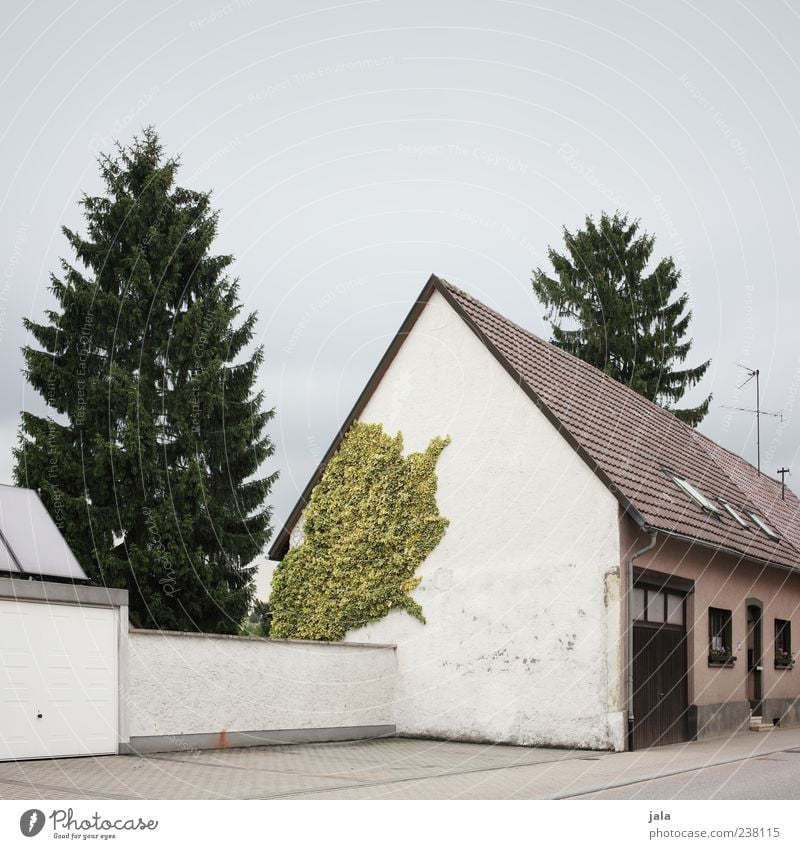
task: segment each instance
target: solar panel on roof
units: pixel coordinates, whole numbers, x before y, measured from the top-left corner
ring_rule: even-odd
[[[0,572],[9,572],[19,574],[19,570],[1,535],[0,537]]]
[[[0,526],[7,554],[13,553],[13,558],[9,557],[9,561],[16,560],[25,575],[65,578],[84,581],[89,580],[35,490],[0,485]],[[0,570],[14,572],[20,569],[7,569],[0,565]],[[2,553],[0,549],[0,563],[2,562]]]

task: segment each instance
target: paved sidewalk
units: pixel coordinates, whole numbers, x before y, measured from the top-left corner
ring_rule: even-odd
[[[175,753],[137,757],[127,756],[0,763],[0,799],[248,799],[285,798],[358,799],[552,799],[583,797],[644,798],[673,798],[677,787],[683,790],[684,798],[711,798],[715,781],[698,780],[698,776],[736,773],[740,769],[770,768],[766,760],[785,759],[787,769],[800,768],[800,729],[776,729],[766,733],[748,733],[701,743],[681,744],[634,753],[610,753],[456,743],[411,739],[399,739]],[[800,776],[786,787],[787,794],[800,794]]]

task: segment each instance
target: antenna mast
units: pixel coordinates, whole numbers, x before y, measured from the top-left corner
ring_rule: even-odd
[[[753,370],[747,369],[749,373],[748,381],[744,381],[746,383],[755,376],[756,384],[756,396],[757,402],[756,411],[757,433],[757,467],[759,477],[760,475],[760,391],[760,387],[759,378],[760,370],[758,369]]]
[[[723,405],[724,408],[754,413],[756,414],[757,434],[757,465],[758,475],[761,476],[760,463],[760,419],[762,415],[778,417],[783,421],[782,411],[778,412],[769,412],[760,410],[760,385],[759,381],[760,369],[752,369],[747,366],[740,364],[736,364],[741,368],[748,372],[748,377],[737,389],[741,389],[754,378],[756,382],[756,410],[746,408]]]

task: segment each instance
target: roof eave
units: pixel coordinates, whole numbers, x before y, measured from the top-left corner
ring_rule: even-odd
[[[746,561],[750,563],[777,568],[795,574],[800,574],[800,564],[793,565],[776,561],[771,559],[758,557],[746,554],[734,548],[716,543],[709,540],[672,530],[662,528],[646,523],[641,529],[649,533],[654,532],[670,538],[736,557],[740,561]]]

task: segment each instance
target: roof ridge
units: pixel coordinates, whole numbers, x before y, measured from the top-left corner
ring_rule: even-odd
[[[518,330],[538,343],[562,358],[564,362],[573,363],[588,373],[601,376],[615,391],[622,390],[634,401],[648,405],[663,415],[669,417],[669,422],[676,422],[690,433],[700,433],[675,415],[675,413],[639,393],[628,385],[617,380],[592,364],[546,340],[481,301],[473,295],[461,289],[443,278],[437,278],[449,289],[485,309],[507,325],[511,325]],[[704,438],[709,440],[714,444],[710,438],[702,434]]]
[[[704,445],[703,449],[709,457],[711,463],[717,467],[727,479],[731,485],[739,494],[741,505],[747,505],[758,513],[763,514],[772,523],[772,519],[764,505],[758,506],[750,495],[745,491],[727,468],[719,462]],[[705,434],[700,434],[693,429],[693,432],[702,437],[704,441],[718,447],[746,465],[752,470],[757,472],[756,468],[746,460],[721,446]],[[800,549],[791,538],[782,533],[782,541],[792,549],[800,556]],[[722,501],[721,497],[716,495],[717,501]],[[770,478],[767,478],[774,483],[778,483]]]
[[[739,463],[744,465],[750,473],[756,476],[756,480],[751,482],[746,480],[743,475],[741,481],[737,481],[730,469],[719,463],[706,447],[703,447],[713,463],[717,466],[740,494],[742,505],[750,505],[752,509],[773,521],[771,514],[781,508],[781,503],[786,504],[785,492],[779,502],[777,488],[782,486],[781,482],[760,470],[744,458],[716,442],[705,434],[695,431],[694,432],[713,447],[719,449]],[[758,505],[750,493],[742,489],[742,483],[756,488],[760,483],[768,483],[772,491],[769,493],[773,500],[770,504],[764,504]],[[789,494],[791,503],[795,505],[794,512],[800,507],[800,499],[790,487],[784,487]],[[800,547],[787,538],[787,542],[800,555]]]
[[[742,504],[751,502],[753,500],[742,489],[739,484],[727,469],[718,462],[711,452],[706,444],[701,444],[699,447],[704,451],[713,465],[719,469],[739,495]],[[693,437],[697,436],[701,437],[702,443],[709,443],[715,447],[722,448],[721,446],[709,437],[701,433],[695,429],[691,429]],[[743,458],[739,458],[737,454],[733,456],[747,463]],[[718,500],[720,496],[716,496]]]
[[[685,423],[670,410],[642,395],[628,385],[616,380],[601,369],[548,341],[504,315],[463,289],[440,277],[441,282],[448,288],[490,312],[505,323],[514,327],[537,342],[556,352],[566,361],[574,361],[582,367],[602,376],[606,380],[628,392],[632,398],[651,405],[661,413],[670,416],[670,421],[677,421],[693,438],[698,437],[724,452],[737,461],[744,464],[751,470],[762,478],[778,486],[782,483],[766,473],[761,472],[749,461],[717,442],[707,435]],[[727,477],[738,487],[731,477],[727,469],[720,467]],[[747,501],[746,493],[741,493]]]
[[[767,473],[759,470],[758,468],[745,458],[712,439],[707,435],[697,430],[693,430],[694,433],[713,445],[733,458],[746,466],[755,474],[765,481],[780,487],[781,482]]]

